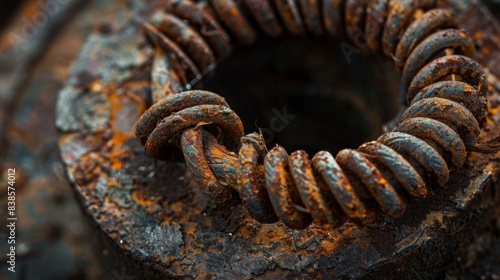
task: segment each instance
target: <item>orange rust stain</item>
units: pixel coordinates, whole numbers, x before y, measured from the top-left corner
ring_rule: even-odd
[[[133,131],[125,132],[113,128],[114,124],[115,126],[117,112],[123,108],[123,96],[116,93],[115,85],[104,86],[98,81],[94,81],[92,84],[92,88],[105,91],[108,93],[107,96],[110,106],[110,122],[111,130],[113,133],[111,140],[111,150],[109,151],[109,155],[111,162],[111,168],[114,170],[119,170],[121,167],[121,158],[123,150],[124,149],[123,144],[133,136]],[[147,104],[144,102],[137,102],[138,106],[138,112],[144,112],[147,108]]]
[[[113,170],[117,170],[121,169],[121,155],[123,147],[122,146],[124,142],[130,138],[130,136],[124,133],[118,132],[114,132],[111,140],[113,145],[110,154],[111,163],[111,167]]]
[[[212,149],[211,153],[218,158],[222,158],[227,154],[225,153],[220,149]]]
[[[193,235],[195,233],[196,229],[196,224],[194,223],[187,223],[183,226],[185,234],[189,235]]]
[[[424,10],[420,9],[416,9],[413,15],[414,20],[415,19],[419,19],[424,14]]]
[[[494,106],[496,107],[490,106],[488,106],[488,113],[491,115],[495,115],[499,113],[500,111],[500,106]]]
[[[131,198],[136,202],[142,205],[144,205],[149,206],[153,204],[153,201],[150,200],[146,197],[142,195],[141,195],[140,191],[136,190],[132,190],[131,193]]]
[[[248,227],[244,226],[245,227],[241,227],[238,231],[237,235],[244,239],[246,239],[250,237],[251,232]]]
[[[85,155],[81,156],[81,160],[79,161],[83,162],[87,162],[90,161],[90,154],[86,153],[88,154],[83,154]]]
[[[382,176],[379,180],[379,183],[384,185],[388,183],[387,182],[385,178],[383,177]]]
[[[493,162],[489,162],[485,168],[487,170],[491,172],[492,173],[496,173],[497,167],[495,163]]]
[[[330,242],[329,240],[323,239],[321,242],[321,247],[322,247],[328,252],[332,252],[338,249],[336,245]]]
[[[346,180],[344,180],[346,179],[342,177],[340,178],[336,181],[337,185],[342,186],[343,186],[346,191],[351,192],[352,192],[352,187],[350,183]]]
[[[473,37],[476,40],[478,40],[482,38],[483,36],[483,31],[481,30],[476,30],[478,31],[474,32]]]
[[[160,225],[170,225],[173,220],[172,216],[167,216],[169,217],[165,217],[159,224]]]
[[[491,49],[487,47],[483,47],[481,50],[484,55],[488,55],[491,51]]]
[[[393,7],[395,11],[399,14],[402,14],[404,10],[403,8],[404,7],[398,4]]]

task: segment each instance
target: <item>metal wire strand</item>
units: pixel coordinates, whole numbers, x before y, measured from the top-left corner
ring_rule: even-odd
[[[480,65],[470,57],[474,51],[472,38],[457,28],[456,17],[448,10],[434,9],[435,0],[386,0],[276,1],[247,0],[241,5],[231,0],[210,0],[210,5],[203,5],[199,2],[168,0],[166,14],[155,24],[144,23],[145,34],[156,49],[152,78],[153,96],[160,100],[144,113],[138,123],[136,134],[150,157],[162,159],[166,145],[176,145],[183,150],[187,166],[205,194],[217,203],[224,204],[238,193],[250,216],[262,223],[282,222],[290,228],[302,229],[313,223],[322,228],[337,228],[348,219],[361,225],[371,224],[380,211],[391,217],[403,215],[409,197],[426,198],[430,186],[444,186],[451,175],[462,167],[469,151],[492,153],[500,150],[500,139],[479,143],[480,126],[486,121],[487,106],[482,83],[484,73]],[[335,156],[323,150],[311,158],[302,150],[288,154],[280,145],[268,151],[261,134],[254,133],[244,136],[241,121],[220,95],[202,91],[187,91],[179,94],[181,85],[189,89],[189,79],[194,79],[231,51],[232,44],[247,45],[255,41],[256,34],[247,13],[268,36],[280,36],[285,30],[292,35],[345,36],[354,41],[364,36],[369,50],[387,55],[394,60],[396,69],[402,72],[404,103],[409,105],[394,130],[356,149],[344,149]],[[158,67],[163,67],[168,79],[159,74]]]

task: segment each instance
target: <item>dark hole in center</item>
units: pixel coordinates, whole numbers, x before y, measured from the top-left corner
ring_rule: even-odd
[[[393,65],[385,59],[360,53],[353,53],[349,56],[343,53],[338,42],[323,39],[301,38],[273,39],[262,37],[253,47],[236,49],[230,57],[217,66],[214,76],[205,81],[205,89],[219,94],[225,98],[242,120],[247,134],[261,129],[269,149],[278,144],[284,147],[290,152],[300,149],[305,150],[311,155],[321,150],[327,150],[334,153],[344,148],[355,148],[364,142],[376,139],[382,132],[382,125],[393,117],[398,109],[399,77],[393,70]]]

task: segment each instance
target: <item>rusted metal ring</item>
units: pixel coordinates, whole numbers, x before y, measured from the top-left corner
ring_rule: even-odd
[[[357,150],[343,149],[335,158],[327,152],[319,152],[310,159],[301,149],[289,155],[280,145],[268,151],[261,135],[254,133],[243,137],[243,128],[239,119],[222,98],[212,93],[196,91],[167,96],[148,110],[140,120],[136,133],[150,157],[161,157],[162,149],[167,144],[181,145],[188,168],[204,193],[217,203],[225,204],[234,197],[233,190],[237,192],[253,218],[262,223],[273,223],[280,220],[290,228],[303,229],[312,222],[321,228],[336,228],[348,219],[362,225],[370,224],[375,218],[379,210],[391,217],[398,217],[405,211],[407,200],[401,189],[413,197],[424,198],[428,193],[428,185],[446,185],[451,174],[461,168],[469,151],[494,152],[500,150],[500,138],[484,143],[478,142],[480,126],[486,119],[486,104],[481,85],[484,73],[480,65],[470,58],[474,50],[473,40],[458,29],[446,29],[456,25],[451,13],[442,9],[432,10],[413,20],[416,11],[434,7],[434,0],[377,1],[322,1],[322,19],[318,1],[310,0],[294,1],[276,0],[273,5],[256,6],[259,1],[246,1],[248,8],[260,26],[267,19],[272,24],[265,33],[277,36],[279,27],[275,19],[280,17],[286,29],[294,35],[312,34],[319,35],[323,29],[332,37],[344,33],[353,41],[365,38],[363,32],[384,25],[384,31],[366,36],[367,46],[374,51],[381,50],[396,59],[396,69],[404,65],[403,84],[405,99],[410,105],[393,131],[383,135],[376,141],[361,145]],[[255,41],[254,31],[235,3],[230,0],[211,0],[212,5],[222,22],[241,45]],[[199,66],[213,61],[209,55],[198,55],[202,49],[221,45],[202,42],[210,37],[194,35],[193,30],[173,17],[163,17],[174,24],[164,33],[169,37],[188,36],[169,40],[182,46]],[[202,24],[201,17],[215,28],[220,28],[207,12],[193,4],[183,4],[170,0],[169,9],[176,10],[179,17],[192,20],[198,28]],[[462,81],[444,81],[440,81],[451,75],[459,75]],[[451,48],[462,55],[443,53]],[[160,91],[171,92],[171,86]],[[169,65],[158,60],[157,65]],[[373,27],[368,21],[377,23]]]

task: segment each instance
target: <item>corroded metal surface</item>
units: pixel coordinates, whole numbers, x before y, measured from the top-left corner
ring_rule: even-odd
[[[295,229],[303,229],[313,221],[323,227],[337,227],[345,222],[345,214],[366,224],[371,223],[378,209],[393,218],[402,215],[407,205],[397,192],[398,186],[408,189],[412,178],[424,179],[430,184],[444,185],[452,173],[462,167],[467,151],[494,153],[500,150],[497,138],[483,144],[478,138],[480,127],[467,107],[443,96],[412,102],[418,91],[451,75],[452,81],[458,87],[468,84],[484,94],[483,80],[485,76],[481,66],[471,57],[475,51],[473,39],[455,25],[452,30],[446,25],[451,16],[431,10],[424,12],[422,19],[415,20],[417,27],[408,28],[409,36],[415,37],[413,44],[403,43],[408,49],[398,49],[404,53],[410,53],[402,71],[403,96],[409,86],[407,101],[410,107],[406,109],[401,118],[408,125],[396,127],[396,135],[385,134],[378,139],[390,154],[375,153],[367,157],[351,149],[342,150],[337,157],[322,165],[323,170],[335,170],[336,176],[327,180],[318,175],[304,151],[292,153],[290,157],[284,148],[277,147],[269,151],[262,163],[254,161],[253,172],[265,179],[253,181],[255,193],[269,193],[270,199],[260,211],[264,212],[272,208],[277,213],[264,213],[266,217],[277,216],[286,225]],[[248,189],[242,191],[237,181],[248,181],[239,167],[248,162],[244,153],[236,153],[243,134],[241,119],[227,106],[203,101],[205,93],[197,91],[177,92],[178,96],[167,90],[163,100],[157,101],[161,94],[153,93],[155,105],[147,110],[138,122],[137,136],[145,146],[148,156],[157,159],[164,159],[164,152],[170,145],[181,146],[187,164],[193,177],[212,201],[218,204],[227,204],[232,196],[227,194],[231,187],[240,193],[244,191],[243,203],[250,206],[249,201],[253,200]],[[151,37],[149,30],[159,29],[154,32],[165,44],[176,44],[179,50],[171,54],[185,54],[186,60],[195,62],[200,69],[207,69],[215,63],[211,49],[202,39],[208,36],[188,22],[184,23],[167,11],[156,25],[148,27],[147,37]],[[412,0],[390,3],[383,1],[388,10],[389,17],[379,19],[385,37],[393,37],[390,33],[406,33],[404,26],[411,24],[407,17],[413,14],[415,9],[434,8],[434,2],[419,2]],[[246,19],[231,0],[214,4],[221,24],[228,20],[220,10],[231,12],[230,25],[238,28],[229,28],[237,43],[243,38],[253,41],[253,37],[248,31]],[[365,13],[375,17],[371,10],[366,8],[363,1],[347,1],[345,15],[348,33],[355,44],[360,44],[352,30],[360,31],[359,22]],[[214,142],[208,144],[202,133],[204,127],[209,127],[227,148]],[[463,97],[472,108],[486,106],[485,97],[477,99],[475,94]],[[301,2],[299,9],[307,18],[309,10],[317,10],[317,2]],[[170,78],[164,84],[178,83],[169,68],[153,69],[152,82],[156,85],[156,73],[168,70]],[[159,48],[170,54],[172,48],[164,48],[157,40],[153,45],[157,50],[155,61],[165,59]],[[199,10],[206,9],[204,16],[212,19],[209,9],[202,2],[194,4]],[[436,141],[444,133],[452,135],[442,141]],[[434,128],[435,137],[429,137],[427,131]],[[459,75],[464,82],[454,81],[454,75]],[[175,139],[174,135],[180,135],[182,145]],[[168,65],[153,63],[154,67],[163,67]],[[215,146],[220,147],[219,152],[212,152]],[[486,118],[485,110],[478,119]],[[429,125],[427,130],[422,129],[425,123]],[[398,40],[391,38],[394,43],[399,46]],[[418,117],[420,122],[409,120]],[[338,174],[342,174],[342,180],[338,180]],[[385,163],[380,162],[381,157],[385,158]],[[443,19],[433,21],[436,16]],[[376,205],[371,205],[370,201],[376,201]],[[412,36],[419,32],[424,35]],[[260,199],[259,205],[266,202]],[[204,58],[203,53],[211,55]],[[287,7],[295,6],[290,2]],[[451,128],[457,128],[456,134]]]
[[[160,162],[155,163],[146,156],[132,134],[136,121],[148,105],[145,98],[149,93],[149,70],[153,55],[136,26],[130,23],[118,32],[100,36],[90,36],[74,66],[69,81],[60,93],[57,105],[57,124],[60,131],[59,144],[68,175],[85,212],[96,227],[96,232],[116,255],[122,256],[123,265],[130,265],[138,275],[154,277],[215,277],[224,278],[277,277],[360,276],[381,277],[407,275],[414,272],[423,277],[430,277],[445,274],[445,265],[453,262],[455,257],[467,251],[465,245],[486,228],[493,219],[498,198],[493,181],[497,179],[497,162],[487,156],[471,154],[464,168],[451,178],[444,193],[432,194],[430,203],[425,206],[411,204],[404,217],[394,220],[381,216],[373,226],[361,228],[349,223],[336,230],[323,230],[313,225],[302,231],[289,230],[282,224],[260,225],[248,216],[240,204],[221,209],[216,207],[195,189],[188,172],[183,164]],[[489,131],[499,120],[497,116],[497,94],[493,86],[489,86],[489,101],[492,107],[484,135],[486,139],[495,135],[495,131]],[[488,33],[491,38],[498,33]]]

